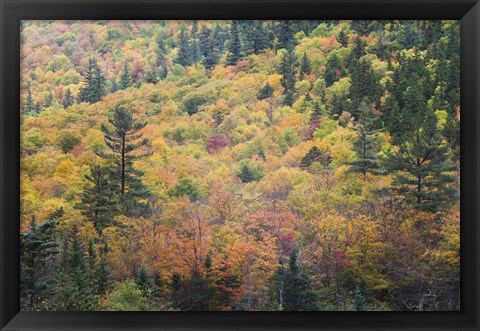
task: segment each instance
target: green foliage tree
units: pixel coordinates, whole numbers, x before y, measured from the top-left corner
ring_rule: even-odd
[[[334,82],[338,81],[345,73],[345,69],[337,53],[333,53],[332,55],[328,57],[325,67],[324,78],[327,85],[327,86],[331,86]]]
[[[118,285],[116,289],[107,295],[105,300],[102,304],[100,308],[105,311],[155,311],[157,310],[152,302],[147,298],[143,294],[141,290],[135,283],[133,280],[126,280]]]
[[[255,20],[246,26],[245,38],[244,47],[244,51],[245,55],[255,54],[259,54],[268,47],[268,42],[265,28],[263,22],[259,20]]]
[[[203,56],[203,64],[207,70],[211,69],[218,63],[219,57],[218,50],[215,44],[215,40],[213,38],[211,30],[205,25],[202,26],[199,36],[199,42],[201,55]]]
[[[180,180],[178,184],[172,189],[169,191],[169,195],[173,197],[175,197],[188,196],[191,201],[195,201],[199,199],[200,197],[200,192],[198,186],[191,179],[185,178]]]
[[[66,245],[64,248],[64,260],[61,266],[61,271],[58,277],[58,282],[56,288],[56,294],[57,310],[72,311],[81,311],[94,310],[96,307],[96,300],[93,292],[93,288],[90,286],[91,280],[91,273],[87,266],[86,255],[83,245],[80,240],[78,230],[78,226],[74,225],[66,241]]]
[[[91,57],[89,60],[86,70],[83,72],[84,82],[84,86],[80,90],[78,98],[80,102],[94,103],[101,100],[105,94],[105,78],[99,67],[95,58]]]
[[[28,232],[20,234],[20,304],[23,310],[46,310],[51,309],[53,304],[52,299],[55,287],[56,279],[56,257],[58,253],[57,244],[55,237],[55,226],[58,220],[63,214],[63,209],[59,209],[49,216],[47,221],[37,227],[34,215],[31,219]]]
[[[371,106],[364,101],[360,105],[359,112],[359,116],[354,129],[357,133],[358,137],[354,143],[353,149],[356,155],[354,160],[345,163],[350,165],[349,172],[357,172],[362,173],[364,180],[367,172],[372,173],[378,173],[381,167],[377,156],[380,150],[380,148],[377,136],[380,130],[375,128],[375,123],[377,118],[373,113]]]
[[[93,279],[94,277],[94,293],[99,296],[103,296],[110,290],[111,284],[111,276],[108,270],[106,261],[104,257],[102,256],[99,263],[94,272]]]
[[[257,96],[256,96],[258,100],[263,100],[268,98],[272,96],[274,91],[274,88],[268,83],[267,83],[258,91]]]
[[[449,146],[444,143],[442,135],[438,131],[436,118],[432,113],[422,120],[418,119],[415,129],[408,140],[407,138],[400,147],[397,153],[387,153],[387,157],[385,161],[385,166],[388,171],[396,174],[393,184],[395,189],[401,194],[405,194],[414,205],[419,209],[437,211],[450,204],[454,201],[458,193],[456,188],[452,185],[455,180],[453,172],[456,168],[454,164],[448,161],[447,154]]]
[[[154,285],[154,280],[147,269],[142,265],[137,272],[135,278],[135,282],[138,288],[141,290],[144,297],[147,298],[151,297],[152,293],[152,289]]]
[[[306,51],[305,53],[304,51],[303,56],[300,62],[300,68],[299,79],[302,80],[306,77],[305,76],[310,74],[312,69],[311,63],[307,56]]]
[[[237,173],[237,177],[241,179],[243,183],[246,183],[260,180],[264,176],[264,172],[262,167],[249,161],[241,161],[239,169]]]
[[[283,93],[284,95],[284,105],[292,106],[295,99],[295,86],[296,80],[297,58],[293,46],[292,47],[288,47],[281,57],[281,62],[279,72],[282,76],[281,80],[281,84],[284,89]]]
[[[118,209],[118,198],[115,194],[115,188],[112,182],[112,169],[96,165],[90,168],[90,174],[85,175],[85,179],[87,180],[87,184],[84,189],[81,196],[81,203],[77,206],[88,219],[93,222],[94,227],[100,235],[104,228],[112,224],[113,217]]]
[[[132,84],[132,79],[128,65],[128,64],[129,63],[125,62],[123,67],[121,76],[120,81],[120,85],[121,89],[125,89],[131,86]]]
[[[298,254],[296,250],[292,249],[289,262],[289,267],[286,272],[284,284],[284,311],[313,311],[317,310],[316,302],[317,298],[317,294],[315,292],[314,287],[308,275],[299,268],[297,261]]]
[[[231,24],[229,35],[229,43],[227,59],[227,64],[230,65],[234,65],[238,62],[241,57],[242,51],[242,47],[240,39],[240,34],[238,26],[238,21],[234,20],[233,20]]]
[[[176,62],[177,63],[183,66],[188,66],[192,64],[192,58],[191,49],[188,36],[186,32],[186,28],[183,24],[180,28],[180,35],[178,51]]]
[[[65,95],[62,102],[64,109],[65,109],[74,104],[74,99],[72,94],[70,88],[67,88]]]
[[[324,169],[325,169],[329,166],[332,161],[332,159],[328,154],[324,153],[317,148],[319,147],[313,146],[302,159],[300,163],[300,168],[305,169],[306,169],[315,162],[319,162]]]
[[[138,122],[134,120],[132,112],[123,106],[117,106],[109,119],[110,128],[102,123],[101,129],[104,135],[105,142],[110,152],[101,151],[97,152],[97,155],[112,161],[114,165],[114,171],[111,176],[113,184],[115,185],[115,191],[119,196],[120,201],[123,205],[124,211],[128,211],[132,212],[136,209],[141,209],[146,206],[137,199],[147,198],[150,192],[140,179],[143,175],[143,172],[134,168],[133,161],[146,157],[151,155],[148,138],[142,138],[143,134],[139,132],[147,125],[147,122]]]
[[[81,143],[81,138],[77,135],[76,134],[69,131],[62,131],[57,138],[57,143],[63,153],[67,153],[71,151],[74,147]]]
[[[25,102],[24,106],[23,111],[24,114],[31,114],[35,113],[35,107],[33,99],[31,92],[30,84],[28,84],[27,89],[27,95],[25,99]]]

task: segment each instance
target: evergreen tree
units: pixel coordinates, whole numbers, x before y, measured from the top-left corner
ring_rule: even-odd
[[[142,265],[136,274],[135,278],[135,282],[140,290],[142,291],[143,295],[143,296],[147,298],[152,296],[152,290],[154,285],[154,281],[152,277],[146,268]]]
[[[329,166],[332,161],[332,159],[328,154],[324,153],[317,148],[319,147],[313,146],[302,159],[300,163],[300,168],[305,169],[307,168],[315,162],[319,162],[325,170],[328,166]]]
[[[111,82],[110,93],[113,93],[119,90],[119,86],[117,82],[117,79],[115,78],[113,78]]]
[[[233,271],[231,266],[225,259],[215,271],[215,301],[218,306],[215,310],[219,310],[232,309],[233,307],[235,297],[242,283],[240,275]]]
[[[224,45],[226,38],[226,33],[224,29],[221,25],[217,23],[214,28],[213,33],[213,39],[215,44],[215,48],[218,49],[219,53],[222,53],[224,49]]]
[[[79,101],[82,102],[95,103],[102,99],[105,93],[104,89],[105,87],[105,79],[95,59],[92,56],[89,60],[88,65],[86,69],[83,73],[84,80],[85,84],[80,90],[79,95]]]
[[[364,311],[365,309],[365,300],[361,289],[359,285],[357,285],[354,292],[353,303],[353,309],[356,311]]]
[[[355,159],[345,163],[351,166],[348,171],[351,172],[357,172],[362,173],[364,180],[367,172],[377,174],[380,166],[377,156],[380,147],[377,136],[380,130],[374,129],[377,118],[373,113],[371,107],[367,102],[363,101],[360,106],[359,111],[359,116],[354,129],[357,132],[358,136],[354,144],[353,149],[355,153]]]
[[[97,263],[97,254],[95,248],[94,242],[92,238],[91,237],[88,241],[88,247],[87,251],[88,259],[88,267],[90,272],[92,272],[95,270]]]
[[[101,257],[100,261],[94,273],[94,292],[96,295],[103,296],[107,293],[111,286],[111,276],[107,268],[107,265],[105,260],[104,257]]]
[[[25,101],[24,110],[24,114],[33,114],[35,111],[35,107],[33,99],[31,92],[30,83],[29,83],[27,87],[27,95]]]
[[[240,37],[238,25],[238,21],[234,20],[233,22],[232,20],[229,36],[229,43],[227,59],[227,64],[230,65],[235,65],[241,57],[242,47],[240,39]]]
[[[243,181],[241,182],[246,183],[251,182],[255,180],[255,177],[252,171],[248,166],[247,164],[243,164],[238,174],[236,175]]]
[[[255,54],[259,54],[268,47],[267,35],[265,30],[263,21],[257,20],[253,21],[250,21],[246,28],[244,47],[244,51],[245,55]]]
[[[348,44],[348,39],[346,31],[345,30],[347,29],[342,29],[339,33],[337,39],[342,46],[342,47],[346,47]]]
[[[272,96],[274,91],[274,88],[267,82],[258,92],[256,97],[257,97],[258,100],[263,100],[268,98]]]
[[[323,114],[322,111],[322,109],[317,101],[313,103],[312,112],[310,116],[310,121],[308,122],[312,125],[317,123]]]
[[[120,80],[120,85],[121,89],[125,89],[131,86],[132,84],[132,79],[127,62],[125,62],[122,70],[122,74]]]
[[[66,247],[64,249],[65,260],[62,266],[62,270],[59,276],[56,291],[57,310],[72,311],[79,311],[94,310],[96,302],[91,284],[91,273],[87,267],[86,262],[86,255],[82,244],[79,238],[78,227],[74,225],[68,239]]]
[[[114,215],[118,208],[118,199],[115,195],[115,188],[112,182],[112,169],[96,165],[90,168],[90,174],[85,175],[88,184],[84,189],[81,198],[81,204],[77,205],[76,207],[82,210],[83,214],[91,220],[98,233],[101,234],[103,229],[111,224]]]
[[[221,125],[224,119],[224,115],[222,111],[217,109],[217,110],[214,111],[213,116],[212,116],[215,123],[216,128],[217,127]]]
[[[55,258],[58,253],[54,230],[58,220],[63,214],[63,209],[58,209],[53,214],[49,215],[48,220],[38,227],[34,215],[32,215],[28,232],[20,233],[20,304],[23,310],[47,310],[51,308],[52,302],[51,298],[55,288],[56,264]]]
[[[403,20],[398,30],[397,35],[397,40],[400,45],[400,49],[409,49],[419,45],[421,36],[417,28],[417,21],[413,20]]]
[[[212,36],[211,31],[206,25],[202,25],[199,37],[200,48],[201,54],[203,57],[203,63],[206,69],[208,70],[214,67],[218,62],[219,57],[218,56],[218,51],[215,45],[215,42]]]
[[[177,63],[183,66],[188,66],[192,64],[192,58],[191,49],[188,36],[185,30],[186,30],[185,26],[183,24],[180,28],[180,33],[179,48],[177,57],[176,62]]]
[[[327,85],[327,86],[331,86],[334,82],[338,81],[341,77],[345,75],[345,69],[339,57],[336,52],[332,52],[332,55],[328,57],[325,67],[324,78]]]
[[[193,20],[192,24],[191,35],[191,39],[192,41],[191,46],[191,50],[192,62],[195,63],[199,60],[201,55],[200,50],[198,43],[197,32],[198,34],[198,24],[197,20]]]
[[[292,249],[289,262],[289,267],[286,272],[284,284],[284,311],[313,311],[317,309],[316,304],[317,296],[312,283],[307,274],[300,269],[297,263],[297,259],[298,255],[296,250]]]
[[[376,78],[371,67],[370,63],[365,60],[362,60],[356,63],[358,64],[351,70],[351,76],[350,96],[352,101],[351,103],[352,115],[358,118],[357,110],[360,110],[360,106],[364,98],[368,98],[372,102],[379,103],[380,98],[382,91],[380,84]]]
[[[132,207],[146,207],[136,199],[148,197],[149,192],[140,179],[143,175],[142,171],[138,170],[133,167],[133,161],[149,156],[151,153],[149,149],[149,141],[145,138],[142,139],[143,134],[139,132],[146,126],[147,122],[139,122],[135,121],[131,111],[122,106],[117,106],[108,121],[113,129],[102,124],[101,129],[104,135],[105,143],[110,150],[110,154],[102,151],[96,153],[100,156],[113,161],[115,168],[112,178],[114,182],[116,193],[120,195],[120,201],[123,205],[125,213],[128,211],[133,212]]]
[[[295,92],[295,85],[296,81],[295,76],[296,76],[297,58],[293,47],[289,47],[282,55],[281,60],[281,64],[278,72],[282,75],[281,84],[284,89],[283,93],[284,95],[284,104],[287,105],[292,106],[295,98],[294,96]]]
[[[74,100],[72,95],[71,92],[70,88],[67,88],[62,104],[63,104],[63,108],[65,109],[74,104]]]
[[[305,76],[310,74],[311,72],[311,63],[308,58],[305,52],[304,51],[303,56],[300,62],[300,70],[299,79],[302,80],[303,80]]]
[[[288,20],[282,20],[284,21],[280,21],[279,25],[278,38],[278,49],[283,49],[281,48],[288,49],[295,47],[294,32],[292,21]]]
[[[414,205],[419,209],[437,211],[452,202],[458,197],[456,188],[452,185],[455,180],[455,177],[452,172],[456,169],[455,165],[448,161],[447,155],[448,151],[448,146],[443,141],[443,137],[438,131],[436,118],[434,114],[429,114],[422,119],[417,117],[415,128],[409,139],[406,139],[403,144],[399,146],[399,151],[395,153],[388,153],[385,162],[386,169],[390,172],[394,172],[396,176],[392,186],[401,194],[405,194]]]

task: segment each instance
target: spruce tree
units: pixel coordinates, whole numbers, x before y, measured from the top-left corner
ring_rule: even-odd
[[[356,311],[364,311],[365,309],[365,301],[364,297],[362,293],[361,287],[358,285],[357,285],[354,292],[353,301],[353,309]]]
[[[207,70],[213,68],[218,62],[219,57],[218,53],[218,49],[216,48],[214,39],[213,39],[211,31],[206,25],[202,25],[202,27],[199,35],[200,51],[203,58],[203,64]]]
[[[437,121],[434,113],[429,113],[422,119],[417,117],[415,128],[408,138],[399,147],[398,153],[387,153],[387,157],[385,161],[385,168],[390,172],[395,173],[395,178],[392,186],[401,194],[405,195],[410,202],[417,208],[422,210],[437,211],[455,201],[458,196],[458,192],[454,185],[455,177],[453,172],[456,168],[454,164],[449,161],[447,157],[448,153],[448,145],[444,143],[443,138],[437,128]]]
[[[29,83],[27,87],[27,95],[25,99],[24,112],[24,114],[28,114],[30,115],[34,113],[35,111],[35,107],[33,99],[31,92],[30,83]]]
[[[78,97],[80,102],[95,103],[102,99],[105,93],[105,78],[102,73],[99,67],[95,58],[91,57],[89,60],[86,70],[83,73],[84,81],[85,85],[81,88]]]
[[[136,274],[135,278],[135,282],[140,290],[142,291],[144,297],[148,298],[151,297],[154,284],[154,281],[152,277],[146,268],[142,265]]]
[[[77,208],[81,209],[83,213],[93,224],[98,233],[101,234],[103,229],[111,224],[115,213],[118,209],[118,199],[115,193],[115,187],[112,181],[112,169],[96,165],[90,168],[90,174],[85,175],[87,183],[81,196],[81,203],[76,206]]]
[[[74,104],[74,100],[72,95],[71,92],[70,88],[67,88],[62,104],[63,104],[63,108],[65,109]]]
[[[55,258],[58,253],[58,246],[55,237],[55,226],[58,220],[63,214],[63,209],[59,209],[48,216],[48,220],[38,227],[34,215],[32,215],[28,231],[20,234],[20,304],[23,310],[46,310],[51,309],[52,302],[51,298],[55,287],[56,277],[56,260]]]
[[[147,122],[139,122],[135,121],[131,111],[122,106],[117,106],[109,119],[110,128],[102,124],[101,129],[104,135],[104,139],[107,146],[110,150],[110,153],[102,151],[96,153],[100,156],[114,162],[114,171],[112,175],[112,180],[125,212],[133,212],[134,207],[146,207],[138,199],[145,199],[149,194],[148,190],[140,179],[143,175],[143,172],[133,167],[133,161],[149,156],[151,153],[148,139],[142,138],[143,134],[139,132],[147,125]]]
[[[192,59],[192,62],[195,63],[199,60],[201,55],[200,50],[198,43],[197,32],[198,34],[198,24],[197,20],[192,21],[191,38],[192,41],[191,46],[191,51],[190,51]]]
[[[373,113],[370,105],[363,100],[359,109],[359,117],[356,122],[354,129],[357,132],[358,136],[354,143],[353,148],[355,155],[355,159],[345,163],[351,166],[349,167],[348,172],[362,173],[364,180],[367,172],[375,174],[379,173],[380,165],[377,156],[380,150],[377,134],[381,131],[375,128],[375,123],[377,118]]]
[[[236,175],[243,181],[241,182],[246,183],[251,182],[255,180],[255,177],[248,165],[244,164],[243,164],[241,168],[239,173]]]
[[[332,55],[329,56],[326,63],[325,67],[324,78],[327,85],[327,86],[331,86],[334,82],[338,81],[341,77],[345,75],[345,69],[339,57],[336,52],[332,52]]]
[[[284,95],[284,105],[292,106],[295,99],[295,88],[296,78],[295,80],[297,65],[297,58],[293,46],[286,49],[281,58],[281,62],[279,72],[282,76],[281,80],[281,84],[284,89],[283,93]]]
[[[294,34],[293,24],[291,20],[282,20],[284,21],[280,21],[279,25],[278,38],[278,49],[282,49],[282,48],[286,49],[293,48],[295,45]]]
[[[230,65],[234,65],[238,62],[241,57],[242,49],[242,45],[241,45],[239,29],[237,20],[233,20],[231,24],[229,35],[229,43],[227,59],[227,64]]]
[[[103,296],[107,293],[111,286],[111,276],[107,268],[107,264],[104,257],[101,257],[100,261],[95,271],[93,276],[94,280],[94,292],[96,295]]]
[[[304,51],[303,56],[300,62],[300,70],[299,79],[302,80],[306,77],[305,76],[310,74],[311,72],[311,63],[308,58],[305,52]]]
[[[96,303],[93,291],[94,289],[91,285],[91,273],[87,266],[85,250],[80,240],[78,230],[78,226],[74,225],[69,235],[66,247],[64,247],[64,252],[65,258],[58,281],[56,291],[57,310],[70,311],[81,311],[94,310]]]
[[[380,84],[376,78],[371,67],[370,63],[363,59],[357,62],[357,64],[351,71],[351,76],[350,74],[351,82],[350,91],[352,115],[358,117],[357,111],[360,110],[361,101],[367,98],[372,102],[380,103],[379,102],[382,91]]]
[[[342,29],[339,33],[337,38],[339,42],[342,46],[342,47],[346,47],[348,45],[348,41],[347,32],[346,34],[345,29]]]
[[[313,311],[317,309],[316,301],[317,297],[314,287],[308,275],[299,268],[297,261],[298,254],[296,250],[292,249],[289,262],[289,267],[285,274],[284,285],[284,311]]]
[[[274,89],[271,85],[267,82],[258,92],[256,96],[258,100],[264,100],[271,97],[273,95]]]
[[[244,50],[245,55],[255,54],[259,54],[268,47],[267,35],[265,30],[263,21],[257,20],[253,21],[249,21],[246,27],[245,35]]]
[[[131,86],[132,84],[132,79],[127,62],[125,62],[123,67],[121,76],[120,81],[120,85],[121,89],[125,89]]]
[[[183,66],[188,66],[192,64],[192,58],[191,49],[188,36],[186,32],[186,28],[183,24],[180,28],[180,32],[179,47],[176,62],[177,63]]]
[[[318,147],[314,146],[313,146],[302,159],[300,163],[300,168],[305,169],[306,169],[315,162],[317,162],[321,164],[324,169],[328,168],[328,167],[332,161],[331,157],[327,154],[322,152]]]

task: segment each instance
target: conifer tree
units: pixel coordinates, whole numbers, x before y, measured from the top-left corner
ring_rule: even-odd
[[[283,93],[284,95],[284,105],[292,106],[295,99],[295,85],[296,81],[295,76],[296,76],[297,58],[293,46],[287,48],[285,52],[282,54],[280,67],[279,72],[282,76],[281,80],[281,84],[284,89]]]
[[[86,264],[86,256],[84,248],[80,240],[78,230],[78,226],[74,225],[69,235],[66,248],[64,246],[65,262],[62,266],[62,270],[59,276],[56,291],[57,310],[72,311],[81,311],[94,310],[96,302],[91,285],[91,273]]]
[[[102,99],[105,93],[104,89],[105,87],[105,79],[99,67],[95,58],[91,57],[89,60],[88,65],[86,69],[83,73],[84,80],[85,84],[80,90],[79,95],[79,101],[82,102],[95,103]]]
[[[300,168],[305,169],[307,168],[315,162],[319,162],[325,170],[328,166],[329,166],[332,161],[331,157],[327,154],[322,152],[318,147],[314,146],[313,146],[302,159],[300,163]]]
[[[214,67],[218,62],[218,51],[215,45],[215,42],[212,36],[211,31],[206,25],[202,25],[199,37],[200,49],[201,54],[203,57],[203,63],[206,69],[208,70]]]
[[[213,33],[213,39],[215,44],[215,48],[217,48],[220,54],[224,49],[224,45],[226,38],[226,34],[224,29],[221,25],[217,23],[214,28]]]
[[[74,104],[74,100],[72,95],[71,92],[70,88],[67,88],[64,98],[62,103],[64,108],[65,109]]]
[[[312,112],[310,116],[310,120],[309,122],[312,126],[312,124],[316,124],[322,115],[323,115],[322,110],[322,109],[317,101],[313,103]]]
[[[239,29],[238,25],[238,21],[234,20],[231,24],[229,35],[229,43],[227,59],[227,64],[230,65],[235,65],[241,57],[242,49],[242,45],[241,45]]]
[[[285,274],[284,287],[284,311],[313,311],[317,309],[316,304],[317,295],[316,294],[312,283],[307,274],[300,269],[297,262],[298,252],[294,249],[292,249],[289,262],[289,267]]]
[[[248,165],[244,164],[243,164],[237,176],[241,179],[243,183],[246,183],[254,181],[255,179],[254,175]]]
[[[192,64],[192,58],[191,49],[188,36],[186,32],[186,28],[183,24],[180,28],[180,33],[179,48],[177,57],[176,62],[177,63],[183,66],[188,66]]]
[[[363,59],[357,62],[357,64],[351,71],[351,82],[350,91],[352,115],[358,117],[357,111],[360,110],[360,105],[364,98],[369,98],[370,102],[374,102],[378,103],[381,95],[382,90],[380,85],[375,76],[371,67],[370,63]]]
[[[365,309],[365,301],[364,297],[362,293],[361,287],[358,285],[357,285],[354,292],[353,301],[353,309],[356,311],[364,311]]]
[[[390,172],[395,173],[395,179],[392,186],[401,194],[403,194],[419,209],[433,211],[437,211],[453,202],[458,196],[457,189],[452,185],[455,180],[453,172],[457,167],[447,159],[448,145],[443,142],[443,138],[437,128],[437,122],[435,114],[431,113],[423,118],[417,117],[415,129],[403,143],[399,147],[398,153],[387,153],[387,157],[385,161],[385,168]]]
[[[377,118],[373,113],[370,105],[363,100],[359,109],[359,116],[354,129],[357,132],[358,136],[354,144],[353,148],[355,152],[355,159],[345,163],[351,166],[348,171],[351,172],[357,172],[362,173],[364,180],[367,172],[372,173],[377,173],[380,166],[377,156],[379,149],[378,135],[379,131],[378,129],[374,129],[374,125]]]
[[[199,60],[201,55],[200,50],[198,43],[197,32],[198,34],[198,24],[197,20],[192,21],[191,38],[192,41],[191,46],[191,50],[192,62],[195,63]]]
[[[96,165],[90,168],[90,174],[85,175],[85,179],[87,180],[87,184],[81,196],[81,204],[77,205],[77,208],[81,209],[84,215],[93,222],[94,227],[100,235],[103,229],[111,224],[114,215],[118,208],[119,201],[115,194],[115,188],[112,182],[112,169]]]
[[[288,20],[282,20],[284,21],[280,21],[279,25],[278,38],[278,49],[283,49],[281,48],[287,49],[292,48],[295,46],[293,25],[292,21]]]
[[[54,290],[56,271],[56,262],[55,258],[58,253],[54,230],[58,220],[63,214],[63,209],[58,209],[49,216],[48,220],[38,227],[34,215],[32,215],[28,231],[20,235],[20,302],[22,309],[29,310],[46,310],[50,309],[52,303],[51,298]]]
[[[245,34],[244,51],[245,55],[255,54],[259,54],[268,47],[267,35],[265,30],[263,21],[257,20],[253,21],[250,21],[246,28]]]
[[[342,46],[342,47],[346,47],[348,44],[348,40],[347,33],[344,31],[347,29],[342,29],[339,33],[337,38],[339,42]]]
[[[331,52],[333,53],[332,55],[328,57],[325,67],[324,78],[327,85],[327,86],[331,86],[334,82],[338,81],[345,73],[345,69],[339,57],[336,52]]]
[[[101,129],[104,135],[104,139],[107,146],[110,150],[110,153],[102,151],[96,153],[100,156],[113,161],[115,168],[112,177],[115,187],[115,191],[120,197],[120,201],[123,205],[125,213],[133,207],[146,207],[136,199],[148,197],[149,191],[144,185],[140,178],[143,174],[143,172],[133,167],[133,161],[149,156],[151,153],[148,139],[142,138],[143,134],[139,132],[147,125],[147,122],[139,122],[135,121],[131,111],[122,106],[117,106],[109,119],[110,128],[102,124]]]
[[[33,99],[31,92],[30,84],[28,84],[27,91],[27,95],[25,101],[24,110],[24,114],[33,114],[35,111],[35,107]]]
[[[258,92],[256,97],[257,97],[258,100],[263,100],[268,98],[271,97],[274,91],[274,88],[267,82]]]
[[[304,51],[303,56],[300,62],[300,70],[299,79],[302,80],[303,80],[305,76],[310,74],[311,72],[311,63],[308,58],[305,52]]]
[[[95,271],[93,276],[94,280],[94,293],[97,295],[102,296],[106,294],[110,288],[111,286],[111,276],[107,268],[107,264],[104,257],[101,257],[100,261]]]
[[[146,268],[142,265],[136,274],[135,278],[135,282],[140,290],[142,291],[144,297],[151,297],[152,293],[152,289],[154,285],[154,281],[152,277]]]
[[[120,85],[121,89],[125,89],[131,86],[132,84],[132,79],[127,62],[125,62],[122,70],[122,74],[120,80]]]

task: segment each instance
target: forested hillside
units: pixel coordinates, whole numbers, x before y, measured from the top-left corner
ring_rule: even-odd
[[[460,150],[460,38],[458,21],[23,21],[21,28],[21,303],[22,310],[232,310],[236,311],[389,310],[460,310],[460,210],[459,206]]]

